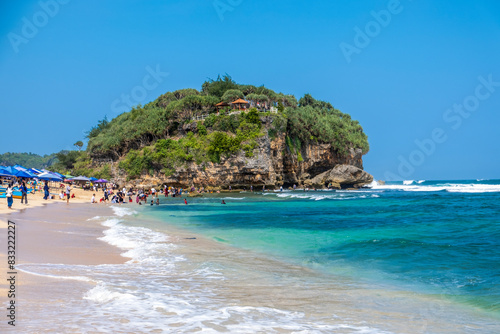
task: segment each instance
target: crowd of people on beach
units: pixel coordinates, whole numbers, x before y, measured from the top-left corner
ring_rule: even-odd
[[[121,204],[134,202],[139,205],[147,204],[156,205],[160,205],[159,195],[163,194],[165,197],[180,198],[184,195],[194,194],[215,193],[220,193],[220,190],[207,190],[203,186],[199,187],[192,186],[186,190],[181,187],[168,186],[166,184],[157,189],[153,186],[150,188],[138,188],[131,187],[127,190],[125,186],[120,189],[119,185],[112,183],[94,183],[91,182],[81,185],[81,189],[93,192],[90,201],[91,204],[102,203],[112,203]],[[18,179],[16,180],[10,180],[5,191],[8,206],[11,210],[13,201],[14,191],[21,192],[21,204],[28,204],[28,193],[44,190],[43,200],[59,198],[69,204],[70,198],[75,198],[75,194],[71,192],[73,183],[59,183],[59,193],[51,193],[51,189],[48,181],[38,181],[35,179]],[[293,186],[287,189],[292,190],[314,191],[317,189],[305,187],[299,190],[294,183]],[[250,185],[248,190],[254,193],[254,186]],[[261,192],[269,191],[264,184]],[[233,191],[232,187],[230,184],[226,190]],[[283,186],[280,186],[279,191],[284,192]],[[328,189],[332,189],[332,185],[328,184]],[[188,204],[185,197],[183,203]],[[221,204],[226,204],[223,199]],[[247,191],[246,186],[242,190]],[[98,196],[100,192],[103,196]],[[57,188],[57,185],[51,188]]]
[[[190,193],[180,188],[170,187],[166,185],[161,189],[156,189],[153,187],[149,189],[131,187],[127,190],[124,186],[121,190],[117,185],[111,185],[109,188],[105,186],[101,188],[103,194],[99,201],[96,196],[96,188],[94,188],[95,193],[92,196],[90,202],[93,203],[117,203],[115,204],[132,203],[135,201],[136,204],[141,205],[148,203],[148,199],[151,195],[150,205],[159,205],[159,195],[163,193],[165,197],[181,197],[183,193],[186,194]],[[187,205],[187,200],[185,197],[184,201]],[[195,191],[194,186],[191,191]],[[135,197],[135,200],[132,198]]]

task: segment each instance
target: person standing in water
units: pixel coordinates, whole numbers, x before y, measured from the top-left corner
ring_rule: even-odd
[[[186,205],[188,204],[186,199],[185,197],[184,201]]]

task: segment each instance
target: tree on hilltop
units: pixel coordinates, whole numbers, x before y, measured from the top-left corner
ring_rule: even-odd
[[[77,147],[79,152],[80,152],[83,146],[84,145],[82,141],[76,141],[78,142],[74,143],[74,147],[75,146]]]

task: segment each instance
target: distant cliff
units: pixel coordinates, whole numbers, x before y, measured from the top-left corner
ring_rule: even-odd
[[[190,88],[166,93],[144,106],[137,106],[109,121],[105,118],[88,132],[88,147],[73,164],[72,174],[109,176],[121,184],[152,184],[165,183],[178,186],[244,187],[265,185],[269,187],[290,186],[294,184],[315,187],[331,186],[338,188],[359,187],[370,182],[373,178],[363,170],[362,156],[368,152],[369,148],[367,137],[358,121],[351,119],[350,115],[337,110],[328,102],[317,100],[307,93],[297,101],[294,96],[276,92],[266,87],[237,84],[228,75],[204,82],[201,91]]]

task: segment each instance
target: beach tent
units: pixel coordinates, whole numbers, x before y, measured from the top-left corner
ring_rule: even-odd
[[[88,178],[84,176],[80,176],[72,178],[72,181],[90,181],[90,178]]]
[[[19,165],[15,164],[17,165],[14,165],[14,168],[18,170],[27,171],[28,169],[23,166]]]
[[[98,179],[94,177],[90,177],[90,179],[89,177],[90,181],[94,182],[98,180]]]
[[[0,176],[7,177],[12,176],[12,175],[5,172],[1,169],[0,170]]]
[[[15,172],[16,172],[18,171],[11,166],[6,166],[8,167],[3,167],[4,171],[5,171],[11,175],[11,176],[15,176]]]
[[[56,175],[60,177],[62,179],[64,179],[64,175],[61,174],[56,172],[51,172],[51,173]]]
[[[40,174],[36,177],[39,179],[49,181],[62,181],[63,179],[57,175],[54,174],[50,172],[45,172]]]
[[[94,182],[96,183],[108,183],[109,181],[105,179],[99,179]]]
[[[33,173],[32,173],[26,168],[20,165],[15,165],[12,169],[14,173],[14,176],[18,177],[27,178],[33,178],[37,175]]]
[[[67,179],[71,179],[75,177],[69,174],[63,176]]]
[[[72,178],[71,181],[73,181],[83,186],[86,182],[90,181],[90,179],[84,176],[81,176],[80,174],[80,176]]]
[[[34,178],[35,176],[31,174],[26,171],[20,170],[16,170],[14,176],[18,177],[27,178]]]
[[[0,173],[2,173],[4,175],[9,176],[13,176],[11,169],[8,168],[4,166],[0,166]]]
[[[37,175],[42,173],[44,172],[35,168],[31,168],[27,170],[29,171],[27,172],[30,172],[35,175]]]

